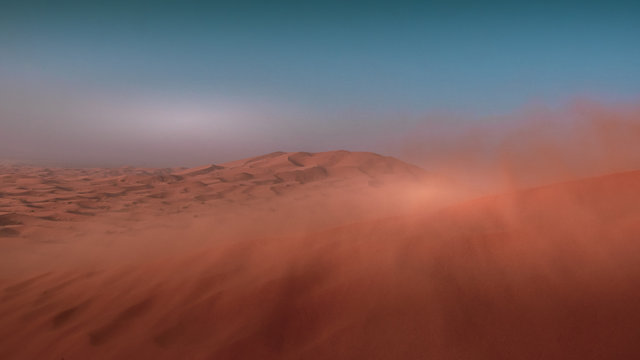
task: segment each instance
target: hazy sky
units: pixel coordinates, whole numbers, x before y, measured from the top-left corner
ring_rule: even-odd
[[[562,105],[577,97],[616,102],[637,102],[640,97],[640,1],[554,1],[544,6],[541,2],[492,1],[197,1],[0,1],[0,157],[88,164],[192,165],[226,160],[278,150],[326,150],[338,148],[379,151],[386,135],[406,131],[438,114],[455,114],[470,121],[482,121],[483,117],[512,113],[529,104]]]

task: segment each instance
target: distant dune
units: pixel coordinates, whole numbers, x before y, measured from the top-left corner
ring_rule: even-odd
[[[393,158],[370,153],[356,153],[344,151],[316,153],[275,153],[220,165],[212,164],[190,169],[163,169],[123,168],[101,169],[82,168],[78,169],[33,167],[16,165],[0,165],[1,180],[0,189],[0,211],[9,216],[28,216],[37,219],[77,220],[82,217],[111,212],[125,212],[142,209],[157,213],[163,209],[201,204],[211,200],[220,200],[230,202],[248,202],[253,199],[262,200],[292,192],[309,183],[322,183],[314,187],[341,188],[384,185],[385,181],[415,183],[440,180],[417,167],[407,164]]]
[[[400,160],[371,153],[334,151],[314,154],[279,152],[223,164],[210,164],[190,169],[116,168],[49,168],[12,164],[0,164],[0,239],[6,239],[0,265],[0,277],[26,276],[36,270],[61,266],[125,263],[174,253],[179,248],[184,251],[219,241],[249,238],[299,235],[352,222],[410,212],[415,208],[435,208],[452,198],[451,182]]]
[[[630,359],[640,354],[640,261],[640,171],[611,174],[474,199],[464,199],[451,181],[399,160],[370,153],[337,151],[315,154],[278,152],[248,159],[190,169],[51,169],[5,164],[0,169],[0,354],[8,359]]]

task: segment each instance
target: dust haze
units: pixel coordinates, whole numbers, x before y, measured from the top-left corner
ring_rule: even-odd
[[[8,359],[184,359],[570,359],[633,358],[639,353],[640,319],[640,269],[636,256],[640,247],[640,108],[581,101],[558,110],[538,108],[517,112],[518,121],[496,118],[479,123],[462,122],[457,126],[439,126],[437,122],[416,122],[410,131],[379,131],[370,153],[346,150],[273,152],[197,166],[151,167],[113,166],[63,167],[8,160],[0,166],[0,350]]]

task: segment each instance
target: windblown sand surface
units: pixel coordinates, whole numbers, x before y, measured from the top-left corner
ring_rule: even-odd
[[[368,153],[331,152],[327,153],[273,153],[261,157],[191,169],[51,169],[5,165],[0,176],[0,349],[2,359],[531,359],[633,359],[640,353],[640,241],[640,170],[539,187],[497,196],[461,201],[450,182],[395,159]]]

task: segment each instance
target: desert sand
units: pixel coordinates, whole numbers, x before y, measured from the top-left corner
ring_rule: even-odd
[[[0,357],[4,359],[612,359],[633,359],[640,353],[640,241],[640,171],[616,173],[479,197],[463,193],[453,181],[390,157],[369,153],[337,151],[316,154],[278,152],[248,159],[187,169],[99,168],[48,168],[6,163],[0,167]]]

